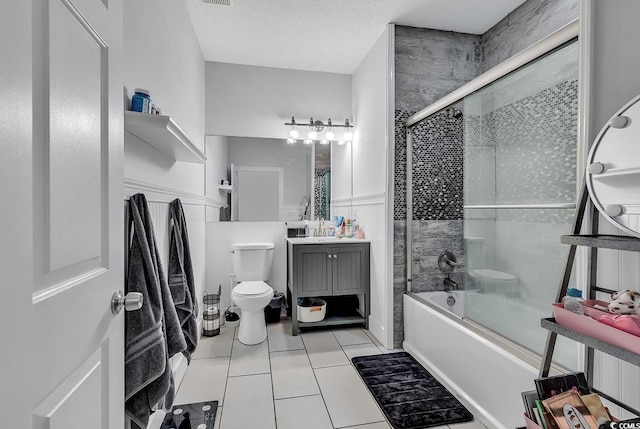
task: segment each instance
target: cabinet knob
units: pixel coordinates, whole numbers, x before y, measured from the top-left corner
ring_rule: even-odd
[[[338,256],[339,255],[335,254],[334,253],[333,258],[337,258]]]
[[[332,256],[334,255],[328,254],[328,258],[330,258],[330,259],[334,257]]]

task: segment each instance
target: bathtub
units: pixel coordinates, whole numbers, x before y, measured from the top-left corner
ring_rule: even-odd
[[[524,425],[523,415],[524,409],[521,397],[521,392],[535,389],[533,380],[538,377],[538,369],[489,340],[466,323],[462,323],[464,295],[472,292],[456,291],[454,292],[432,292],[424,294],[403,295],[405,340],[402,347],[421,363],[472,412],[475,417],[489,428],[499,428],[510,429]],[[446,303],[449,296],[456,298],[456,303],[451,306]],[[449,306],[457,314],[449,313]]]

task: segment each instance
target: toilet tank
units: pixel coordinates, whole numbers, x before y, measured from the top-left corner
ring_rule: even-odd
[[[235,243],[231,244],[233,272],[238,282],[245,281],[265,281],[270,278],[273,259],[274,243],[266,242],[258,243]]]
[[[481,237],[464,237],[465,249],[465,256],[467,268],[468,270],[476,268],[485,266],[484,262],[484,258],[483,247],[485,239]]]

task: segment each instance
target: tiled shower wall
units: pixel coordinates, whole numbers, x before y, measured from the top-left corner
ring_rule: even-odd
[[[463,245],[463,119],[461,115],[454,116],[452,110],[445,110],[431,116],[412,128],[413,154],[412,164],[413,186],[413,213],[412,234],[413,238],[412,291],[417,292],[443,290],[445,274],[438,268],[438,257],[445,249],[453,252],[459,262],[464,260]],[[461,285],[463,274],[457,271],[450,274],[450,278]]]
[[[394,246],[394,346],[401,346],[403,339],[402,296],[406,289],[406,205],[405,200],[406,182],[406,147],[403,123],[410,115],[426,107],[495,65],[565,25],[578,17],[578,0],[529,0],[511,13],[482,36],[400,26],[396,26],[395,67],[396,76],[395,99]],[[461,209],[462,201],[462,138],[457,142],[453,140],[443,141],[439,144],[440,154],[432,156],[436,165],[428,166],[430,162],[428,155],[421,161],[421,154],[414,155],[414,161],[426,163],[420,165],[430,171],[428,181],[440,180],[442,195],[437,187],[423,186],[418,202],[414,193],[413,230],[414,240],[424,253],[412,262],[414,277],[423,275],[427,288],[441,280],[433,269],[443,245],[457,254],[462,254],[462,239],[463,229]],[[443,160],[453,154],[459,154],[459,160]],[[460,166],[459,183],[457,173],[456,166]]]

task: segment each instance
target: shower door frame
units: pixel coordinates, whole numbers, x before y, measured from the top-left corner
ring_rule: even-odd
[[[406,147],[406,191],[405,195],[406,207],[406,264],[406,290],[408,295],[432,309],[464,325],[469,329],[487,339],[534,366],[539,367],[541,356],[499,335],[480,325],[465,318],[461,319],[453,316],[446,311],[423,299],[412,290],[413,233],[412,229],[413,215],[413,153],[412,142],[413,138],[412,127],[438,112],[462,100],[467,96],[491,84],[501,78],[513,72],[547,54],[577,39],[579,34],[580,27],[579,20],[575,19],[560,29],[494,67],[462,86],[411,116],[405,121],[403,131],[405,135]],[[556,204],[510,205],[502,208],[575,208],[577,204]],[[577,160],[583,159],[584,148],[578,143],[577,150]],[[579,171],[576,180],[581,180],[582,175]],[[582,139],[578,133],[578,142]],[[581,127],[577,126],[580,134]],[[579,114],[578,121],[582,120]]]

